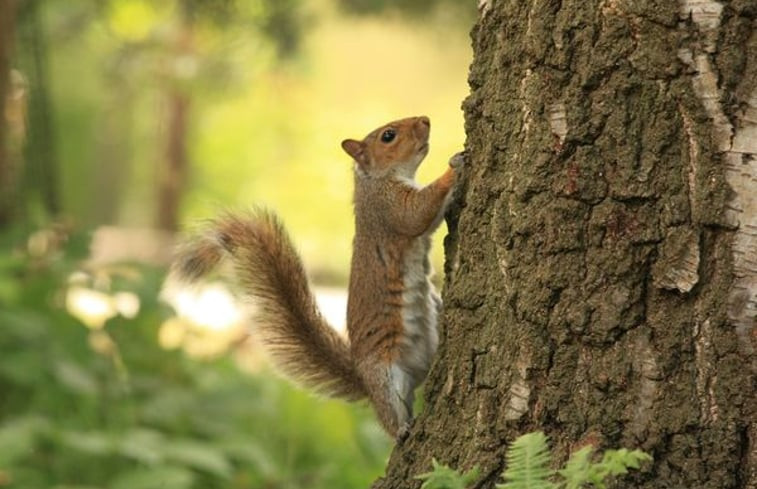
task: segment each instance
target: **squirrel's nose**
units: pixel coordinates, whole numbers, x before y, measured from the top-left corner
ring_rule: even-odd
[[[418,117],[419,122],[428,127],[430,127],[430,121],[428,117],[426,116],[422,116]]]

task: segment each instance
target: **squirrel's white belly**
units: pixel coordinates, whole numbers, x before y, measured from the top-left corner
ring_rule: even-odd
[[[400,356],[396,364],[410,376],[411,390],[421,383],[426,376],[438,344],[437,317],[440,300],[429,280],[431,269],[428,259],[428,254],[430,247],[430,237],[425,235],[416,239],[411,246],[407,249],[403,264],[403,283],[404,287],[402,315],[404,331]]]

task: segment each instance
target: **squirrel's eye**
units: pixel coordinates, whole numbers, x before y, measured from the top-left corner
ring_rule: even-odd
[[[389,143],[389,142],[393,141],[396,136],[396,131],[393,129],[387,129],[382,133],[381,137],[381,141],[385,143]]]

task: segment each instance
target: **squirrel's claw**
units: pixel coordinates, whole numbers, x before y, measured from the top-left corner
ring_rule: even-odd
[[[464,151],[457,153],[450,159],[449,164],[453,169],[458,170],[462,168],[465,164],[467,157],[467,153]]]
[[[412,419],[403,423],[399,428],[397,432],[396,437],[397,443],[402,444],[408,438],[410,433],[410,429],[412,426]]]

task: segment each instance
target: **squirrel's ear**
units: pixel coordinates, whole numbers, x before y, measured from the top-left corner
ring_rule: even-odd
[[[356,161],[360,164],[365,164],[365,143],[355,140],[351,139],[347,139],[342,141],[341,145],[344,151],[352,157]]]

